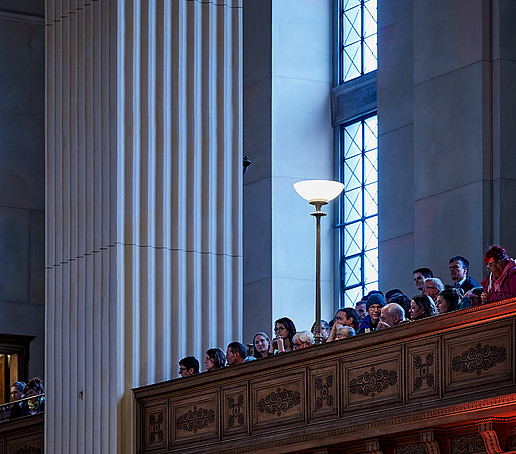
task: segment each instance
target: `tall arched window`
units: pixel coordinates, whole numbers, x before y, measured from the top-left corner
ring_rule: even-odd
[[[376,90],[377,46],[377,0],[334,0],[335,22],[334,87],[332,91],[332,112],[335,131],[339,179],[345,186],[340,202],[338,216],[338,254],[340,277],[340,305],[353,306],[367,291],[378,288],[378,192],[377,188],[378,172],[378,137]]]

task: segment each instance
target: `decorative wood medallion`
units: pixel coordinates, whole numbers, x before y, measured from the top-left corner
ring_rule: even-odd
[[[252,413],[252,431],[260,430],[263,428],[284,428],[290,424],[304,423],[305,419],[306,398],[305,393],[305,373],[297,373],[285,376],[277,376],[268,380],[253,380],[251,383],[251,393],[252,399],[250,405],[250,409]],[[280,420],[282,426],[277,426]]]
[[[366,356],[359,360],[352,361],[341,359],[341,391],[344,398],[341,402],[341,413],[355,408],[362,411],[366,405],[377,407],[382,405],[394,404],[402,401],[403,378],[400,374],[400,369],[403,353],[401,348],[394,349],[380,349],[372,350],[371,354]]]
[[[445,382],[444,395],[451,394],[456,396],[460,393],[474,393],[483,388],[491,388],[494,381],[501,387],[504,383],[508,384],[513,382],[513,359],[514,339],[511,325],[499,323],[493,327],[487,324],[481,325],[476,329],[464,329],[443,336]]]
[[[408,401],[421,401],[435,398],[439,396],[440,378],[439,374],[440,368],[440,364],[439,343],[435,341],[428,341],[423,344],[415,343],[409,344],[406,348],[406,365],[407,375],[406,392]]]
[[[282,414],[287,412],[294,407],[300,404],[301,400],[301,392],[290,389],[278,387],[277,389],[258,401],[258,411],[261,413],[268,413],[280,417]]]
[[[426,446],[420,443],[418,444],[414,444],[396,447],[396,454],[427,454]]]
[[[223,438],[229,437],[235,435],[247,434],[248,430],[248,425],[247,386],[236,386],[231,388],[225,388],[222,390],[223,426]]]
[[[219,414],[217,393],[203,393],[202,391],[193,396],[185,397],[175,400],[169,400],[170,414],[170,420],[169,427],[173,438],[169,442],[169,450],[179,446],[183,443],[190,443],[197,442],[203,439],[211,439],[214,437],[219,437],[219,426],[218,422]]]
[[[188,410],[187,412],[180,416],[176,418],[175,424],[177,429],[185,431],[192,432],[196,433],[214,422],[215,420],[215,412],[211,409],[210,409],[194,406],[192,410]]]
[[[338,417],[337,394],[337,371],[336,364],[332,362],[331,366],[318,364],[309,368],[308,393],[310,397],[310,413],[309,411],[310,420],[316,420],[321,418]]]
[[[486,371],[506,361],[507,357],[507,351],[505,347],[498,347],[480,343],[477,343],[476,347],[470,348],[459,355],[455,356],[452,360],[452,369],[455,371],[459,371],[465,373],[476,373],[476,375],[481,375],[482,371]]]
[[[434,353],[429,353],[426,357],[424,362],[421,356],[416,355],[414,358],[413,366],[417,373],[414,380],[414,390],[420,390],[425,383],[427,387],[434,387],[435,380],[432,367],[434,363]]]
[[[451,454],[482,454],[486,452],[482,436],[479,434],[472,434],[458,437],[452,437],[450,442],[451,448]]]
[[[162,448],[166,447],[166,403],[163,404],[150,406],[145,406],[143,410],[143,421],[145,428],[145,449]]]

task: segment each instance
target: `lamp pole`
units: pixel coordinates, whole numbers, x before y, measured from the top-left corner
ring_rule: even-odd
[[[328,203],[325,201],[310,201],[309,203],[315,206],[316,211],[310,214],[316,218],[316,287],[315,291],[316,295],[316,308],[315,314],[316,322],[314,339],[316,344],[321,344],[323,339],[321,333],[321,267],[320,222],[321,217],[326,216],[326,213],[321,211],[321,207]]]

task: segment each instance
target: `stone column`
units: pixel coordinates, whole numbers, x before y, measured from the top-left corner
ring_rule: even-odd
[[[136,416],[131,388],[177,377],[178,360],[185,355],[195,355],[202,363],[205,350],[242,337],[242,245],[241,240],[242,194],[242,94],[241,5],[239,0],[206,2],[184,0],[63,2],[47,1],[47,149],[46,370],[48,397],[45,440],[47,453],[134,453]]]

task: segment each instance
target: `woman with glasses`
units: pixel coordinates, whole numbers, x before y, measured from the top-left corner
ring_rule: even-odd
[[[490,302],[502,301],[516,296],[516,263],[514,259],[508,257],[505,249],[497,245],[493,245],[486,253],[484,257],[484,262],[490,273],[481,283],[484,290],[482,294],[482,300],[483,304]]]
[[[275,321],[275,326],[274,330],[275,336],[272,341],[270,346],[269,353],[273,354],[276,350],[279,353],[293,350],[293,337],[296,333],[296,329],[294,324],[292,320],[286,317],[284,317]]]

